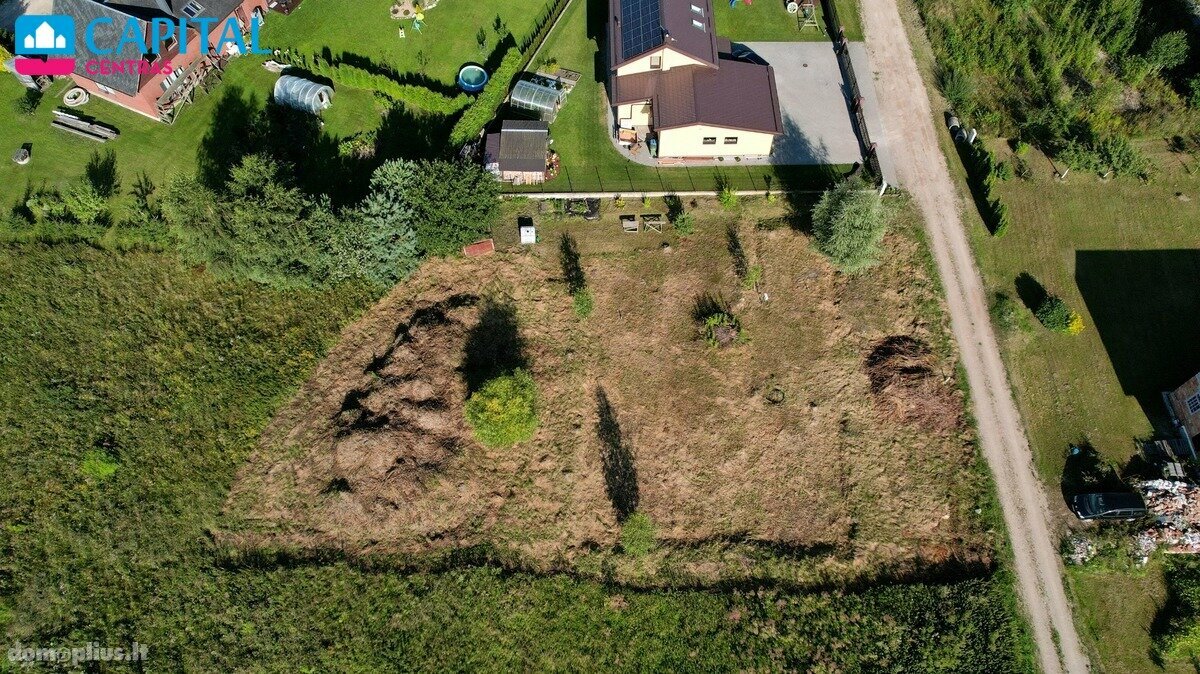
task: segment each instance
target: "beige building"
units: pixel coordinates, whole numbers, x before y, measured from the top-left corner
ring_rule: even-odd
[[[610,0],[609,45],[610,74],[608,90],[619,142],[628,145],[644,143],[656,147],[658,158],[764,157],[771,153],[775,137],[783,132],[774,72],[771,66],[733,58],[731,43],[714,35],[711,0]]]
[[[1193,446],[1200,444],[1200,375],[1199,373],[1175,391],[1167,394],[1167,399],[1174,417],[1182,426],[1188,437],[1192,440]]]

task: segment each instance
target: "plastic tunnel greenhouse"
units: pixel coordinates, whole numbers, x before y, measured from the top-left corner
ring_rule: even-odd
[[[510,101],[510,109],[520,114],[547,122],[553,122],[557,114],[561,98],[561,94],[557,87],[525,80],[517,83],[511,92]]]
[[[315,114],[330,107],[332,103],[331,98],[334,90],[330,87],[298,77],[285,75],[279,78],[274,87],[274,98],[276,103]]]

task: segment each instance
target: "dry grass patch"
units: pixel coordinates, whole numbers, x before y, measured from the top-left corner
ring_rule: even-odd
[[[922,353],[922,365],[940,384],[954,379],[939,302],[916,242],[906,234],[888,236],[886,262],[862,277],[840,276],[811,246],[808,237],[790,230],[760,231],[752,224],[780,214],[777,207],[757,203],[735,215],[698,211],[698,232],[685,241],[613,234],[615,217],[596,224],[539,221],[543,244],[482,258],[431,262],[346,332],[338,347],[265,433],[259,450],[240,474],[228,507],[245,525],[224,540],[244,547],[265,544],[409,555],[487,544],[532,568],[569,568],[628,579],[675,577],[703,580],[769,576],[812,581],[965,560],[986,562],[990,548],[971,516],[979,490],[969,433],[960,428],[962,402],[956,391],[941,388],[938,400],[954,423],[914,424],[878,408],[864,362],[880,340],[902,333],[936,346]],[[520,366],[531,373],[539,390],[539,427],[531,441],[489,449],[472,439],[462,408],[480,373]],[[739,340],[719,348],[705,342],[695,320],[696,300],[707,295],[720,296],[741,324]],[[562,275],[557,245],[564,230],[574,234],[595,311],[584,320],[576,315]],[[649,517],[657,545],[635,560],[618,552],[623,522],[636,513]],[[726,245],[730,225],[738,231],[748,263],[763,270],[755,288],[744,287]],[[503,321],[487,313],[506,306]]]

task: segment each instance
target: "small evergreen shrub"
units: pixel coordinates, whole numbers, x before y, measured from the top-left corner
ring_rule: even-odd
[[[509,446],[532,438],[538,426],[536,385],[531,375],[523,369],[517,369],[511,373],[494,378],[485,384],[468,399],[465,410],[466,420],[473,430],[477,439],[486,446],[495,447]]]
[[[80,466],[80,471],[86,476],[96,481],[102,481],[112,476],[119,469],[119,464],[116,459],[101,449],[93,449],[86,453]]]
[[[1038,319],[1047,329],[1058,333],[1076,335],[1083,331],[1084,326],[1082,317],[1076,312],[1069,308],[1065,301],[1054,295],[1048,295],[1034,313]]]
[[[594,300],[590,291],[586,289],[573,293],[573,309],[578,318],[586,318],[591,315],[594,309]]]

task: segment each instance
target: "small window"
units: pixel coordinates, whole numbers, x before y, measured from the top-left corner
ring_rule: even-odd
[[[693,19],[692,22],[693,27],[700,30],[705,30],[705,24],[699,20]]]
[[[738,142],[738,137],[724,137],[724,145],[736,145]]]
[[[691,11],[696,14],[700,16],[704,16],[704,9],[699,6],[692,4],[691,7]]]
[[[1189,414],[1195,414],[1200,413],[1200,392],[1188,398],[1186,403]]]
[[[650,68],[656,70],[662,68],[662,55],[654,55],[650,57]]]
[[[181,10],[183,14],[190,18],[196,18],[203,11],[204,7],[194,0],[192,0],[185,5]]]
[[[715,145],[717,141],[717,137],[703,137],[703,145]]]
[[[177,48],[178,44],[178,40],[174,37],[170,37],[165,43],[162,50],[163,53],[169,53],[173,51]]]

